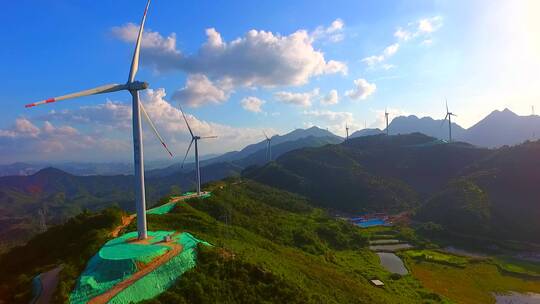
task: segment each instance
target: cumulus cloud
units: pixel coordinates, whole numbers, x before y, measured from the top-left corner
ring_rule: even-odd
[[[320,100],[321,104],[326,105],[334,105],[338,103],[339,102],[339,98],[337,90],[333,89],[325,96]]]
[[[38,120],[46,121],[49,120],[54,120],[72,124],[87,124],[91,123],[95,125],[118,129],[126,129],[131,128],[131,118],[132,108],[131,104],[127,104],[108,100],[105,103],[91,106],[82,106],[75,110],[52,110],[45,115],[37,117]]]
[[[0,137],[18,138],[23,137],[31,137],[36,138],[42,131],[29,120],[25,118],[17,118],[14,125],[9,129],[4,130],[0,130]]]
[[[27,118],[17,118],[13,126],[7,129],[0,130],[0,152],[6,160],[41,160],[41,158],[48,155],[54,158],[58,156],[55,154],[67,150],[82,150],[87,149],[93,145],[99,144],[99,140],[90,136],[81,135],[78,130],[70,126],[65,125],[57,127],[48,121],[43,122],[41,127],[36,123]]]
[[[144,53],[141,57],[141,64],[151,66],[155,71],[162,72],[174,70],[178,68],[178,64],[182,57],[182,55],[180,51],[176,49],[176,34],[173,33],[166,37],[164,37],[158,32],[149,30],[145,30],[141,44],[141,47]],[[113,27],[111,31],[114,36],[126,42],[134,43],[138,37],[139,25],[128,23],[123,26],[119,26]]]
[[[284,91],[277,92],[273,95],[277,100],[287,104],[291,104],[300,106],[305,107],[310,107],[314,98],[319,96],[319,89],[317,88],[312,91],[308,92],[300,93],[296,93]]]
[[[343,32],[344,28],[344,24],[343,20],[338,18],[331,23],[328,27],[319,26],[313,31],[311,35],[314,40],[325,39],[331,42],[338,42],[344,40],[344,34]]]
[[[194,54],[185,55],[175,48],[176,38],[173,33],[166,38],[156,32],[149,32],[144,35],[142,47],[142,64],[150,65],[159,70],[179,70],[192,74],[201,74],[214,81],[226,81],[234,87],[242,86],[251,87],[299,86],[307,83],[311,77],[327,74],[347,73],[347,67],[345,63],[334,60],[327,60],[322,52],[313,47],[314,37],[304,30],[300,30],[288,35],[281,35],[266,31],[251,30],[244,35],[229,42],[225,41],[217,30],[209,27],[206,31],[207,40]],[[111,33],[122,40],[132,42],[136,34],[136,26],[129,24],[122,27],[115,27]],[[327,30],[330,34],[339,32],[344,26],[339,21],[335,21]]]
[[[266,101],[265,101],[253,96],[248,96],[250,97],[246,97],[241,100],[241,104],[244,109],[251,112],[258,113],[262,112],[262,105],[266,103]]]
[[[361,79],[354,80],[354,85],[356,86],[352,89],[345,92],[345,95],[354,100],[365,100],[365,99],[376,91],[376,85],[373,83],[368,83],[365,79],[359,78]]]
[[[0,153],[5,161],[46,160],[103,161],[132,161],[131,102],[107,101],[93,106],[83,106],[75,109],[54,111],[31,118],[18,118],[10,128],[0,129]],[[166,98],[165,89],[150,89],[141,92],[141,101],[152,120],[174,154],[182,154],[186,149],[190,139],[188,131],[179,109],[173,106]],[[261,129],[251,128],[242,128],[200,119],[186,112],[186,117],[195,133],[202,136],[217,135],[218,139],[201,142],[201,154],[221,153],[242,148],[246,145],[260,140]],[[163,159],[169,157],[149,128],[147,122],[143,119],[145,159]]]
[[[197,107],[208,104],[220,104],[224,102],[229,98],[230,90],[230,86],[215,84],[204,75],[200,74],[194,74],[188,76],[185,87],[178,90],[173,94],[173,100],[186,104],[192,107]]]

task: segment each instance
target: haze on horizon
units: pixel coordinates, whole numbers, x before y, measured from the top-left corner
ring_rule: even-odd
[[[444,115],[444,98],[448,98],[451,111],[459,115],[453,121],[467,128],[494,110],[508,108],[521,115],[529,115],[533,105],[540,111],[540,78],[536,75],[540,67],[540,22],[535,15],[540,9],[539,1],[526,1],[422,1],[412,5],[407,1],[396,1],[391,5],[382,5],[377,1],[310,2],[296,3],[281,1],[266,4],[245,2],[216,8],[212,2],[179,3],[171,1],[154,1],[143,40],[140,78],[149,81],[151,89],[142,93],[143,103],[175,154],[181,157],[190,139],[177,106],[182,104],[194,129],[202,135],[217,134],[219,139],[203,143],[205,153],[223,153],[263,139],[262,131],[283,134],[293,129],[316,125],[343,136],[346,123],[353,131],[365,127],[383,127],[385,106],[394,116],[412,114],[442,119]],[[23,104],[126,78],[137,26],[129,22],[140,19],[140,6],[126,6],[127,1],[80,3],[61,0],[50,3],[35,1],[6,3],[6,25],[0,29],[2,67],[0,77],[5,88],[1,93],[0,154],[3,162],[41,160],[103,161],[131,160],[131,108],[129,94],[121,93],[62,102],[32,110],[25,109]],[[145,130],[146,159],[161,159],[165,157],[159,143]]]

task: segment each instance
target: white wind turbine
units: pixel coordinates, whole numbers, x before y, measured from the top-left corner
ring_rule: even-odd
[[[390,112],[389,114],[386,107],[385,109],[385,111],[384,115],[385,113],[386,127],[386,134],[388,137],[389,133],[389,116]]]
[[[446,120],[447,119],[448,119],[449,133],[449,142],[452,142],[452,126],[451,117],[453,116],[457,116],[457,115],[449,111],[448,106],[447,100],[445,98],[446,102],[446,115],[442,122],[441,121],[441,126],[443,125]]]
[[[172,158],[172,154],[152,122],[139,99],[139,91],[144,90],[148,87],[148,83],[134,80],[138,70],[141,41],[150,0],[148,0],[145,8],[137,38],[128,79],[125,84],[110,84],[87,90],[44,100],[26,105],[27,108],[58,101],[86,96],[113,92],[125,90],[130,92],[132,96],[132,112],[133,134],[134,160],[135,186],[135,199],[137,214],[137,221],[138,239],[147,239],[146,211],[144,173],[143,146],[141,119],[141,111],[148,122],[152,130]]]
[[[199,161],[198,144],[198,140],[204,139],[217,138],[217,136],[209,136],[203,137],[195,135],[192,131],[184,113],[181,107],[180,106],[180,110],[185,121],[188,129],[192,138],[187,150],[184,158],[182,162],[181,168],[182,168],[193,143],[195,143],[195,164],[196,162],[195,168],[197,188],[197,196],[200,196],[201,192],[201,187],[200,168]]]
[[[347,122],[346,124],[346,129],[345,127],[346,131],[346,140],[344,141],[348,141],[349,139],[349,128]]]
[[[271,137],[270,139],[264,131],[263,132],[267,144],[266,149],[266,156],[269,163],[272,159],[271,148]]]

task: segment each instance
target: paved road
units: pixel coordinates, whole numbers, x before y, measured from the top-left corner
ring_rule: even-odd
[[[40,282],[42,287],[41,292],[33,303],[34,304],[47,304],[51,303],[52,296],[58,284],[59,278],[59,274],[62,269],[62,266],[59,266],[51,270],[40,275]]]

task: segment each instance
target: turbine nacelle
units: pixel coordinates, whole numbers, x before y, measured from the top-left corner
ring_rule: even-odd
[[[130,91],[138,91],[147,89],[149,86],[150,85],[146,82],[142,81],[133,81],[135,82],[130,82],[126,83],[125,88]]]

